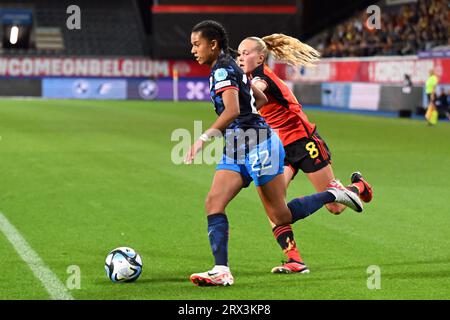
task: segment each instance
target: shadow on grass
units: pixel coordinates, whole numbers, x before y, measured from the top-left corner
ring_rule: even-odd
[[[189,278],[185,276],[183,277],[178,276],[174,277],[169,277],[165,276],[161,277],[154,275],[156,276],[151,275],[153,276],[149,278],[137,279],[139,280],[135,281],[136,285],[146,285],[150,283],[180,283],[189,282]]]
[[[450,273],[445,265],[450,264],[450,259],[436,259],[438,260],[424,261],[409,261],[385,263],[377,264],[381,269],[381,274],[383,279],[398,280],[427,279],[450,279]],[[325,267],[312,268],[311,272],[311,276],[307,281],[315,282],[335,280],[348,280],[367,277],[366,271],[369,265],[353,265],[349,266]],[[408,269],[404,271],[391,270],[396,267],[404,267]],[[420,270],[411,270],[410,266],[417,266],[420,265]],[[443,265],[440,270],[436,270],[437,265]],[[433,270],[427,270],[426,266],[432,266]],[[359,274],[354,274],[356,270]]]
[[[424,261],[425,260],[411,261],[404,261],[392,262],[384,263],[386,262],[378,263],[374,262],[373,265],[377,265],[381,267],[394,267],[398,266],[419,265],[425,265],[446,264],[450,264],[450,257],[445,259],[440,259]],[[366,269],[369,267],[369,263],[364,265],[360,265],[338,266],[327,266],[323,267],[321,266],[314,269],[317,271],[322,271],[355,270]]]

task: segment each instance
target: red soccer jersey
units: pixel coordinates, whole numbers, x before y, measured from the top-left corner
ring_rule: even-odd
[[[259,111],[271,128],[275,130],[279,136],[284,146],[285,146],[299,139],[311,136],[315,129],[315,124],[311,123],[302,109],[301,105],[288,87],[267,65],[263,64],[254,70],[252,77],[253,81],[258,80],[263,81],[267,84],[267,88],[264,92],[268,99],[268,103],[263,106]]]

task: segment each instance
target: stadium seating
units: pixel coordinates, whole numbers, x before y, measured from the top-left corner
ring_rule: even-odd
[[[106,56],[141,56],[146,54],[143,27],[138,9],[133,1],[122,0],[108,1],[100,1],[80,0],[75,2],[81,8],[81,30],[69,30],[65,24],[70,14],[66,13],[67,7],[73,3],[67,1],[51,0],[30,1],[8,0],[8,4],[2,4],[3,7],[28,6],[33,8],[34,16],[34,44],[30,50],[3,50],[7,54],[46,55]]]
[[[319,49],[324,57],[372,56],[377,55],[404,55],[415,54],[423,50],[430,50],[435,47],[449,45],[449,12],[446,0],[417,0],[419,1],[398,5],[383,5],[383,1],[378,3],[381,9],[381,30],[370,30],[364,22],[369,18],[365,10],[357,13],[339,25],[331,27],[321,34],[316,36],[309,42]]]

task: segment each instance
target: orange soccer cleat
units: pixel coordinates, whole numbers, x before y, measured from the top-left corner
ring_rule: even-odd
[[[353,172],[351,176],[351,181],[358,189],[359,191],[362,186],[364,186],[363,190],[359,192],[359,196],[361,200],[367,203],[371,201],[373,197],[373,191],[371,185],[366,181],[365,181],[360,172]]]
[[[302,274],[305,273],[309,273],[310,271],[306,265],[302,262],[298,262],[293,260],[289,260],[288,262],[284,262],[281,266],[274,267],[271,271],[273,273],[284,273],[282,274],[298,273]]]

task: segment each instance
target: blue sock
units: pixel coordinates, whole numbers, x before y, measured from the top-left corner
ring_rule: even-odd
[[[208,234],[212,251],[215,259],[215,265],[219,265],[228,266],[228,239],[229,227],[227,217],[224,213],[216,213],[218,214],[209,215],[207,216],[208,222]]]
[[[297,198],[291,201],[287,204],[291,212],[292,216],[292,223],[296,222],[297,220],[304,219],[318,210],[324,205],[328,203],[334,202],[336,198],[332,193],[326,191],[323,192],[307,196],[301,198]]]

